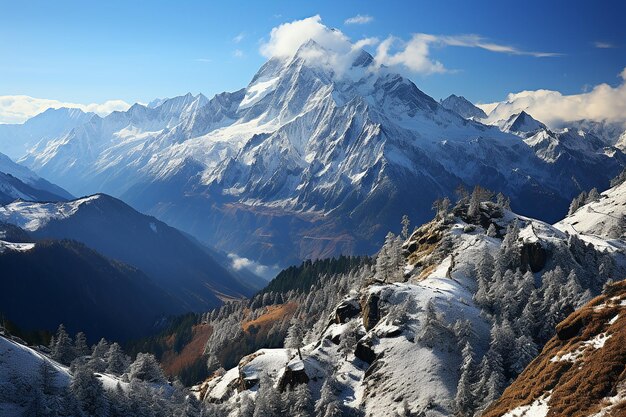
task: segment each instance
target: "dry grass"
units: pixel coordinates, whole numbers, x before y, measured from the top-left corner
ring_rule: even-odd
[[[266,328],[271,326],[277,321],[287,316],[293,315],[297,307],[297,303],[291,302],[285,304],[268,306],[266,313],[253,320],[244,322],[242,324],[243,330],[247,332],[251,326],[262,328]]]
[[[167,375],[176,375],[182,370],[188,367],[202,357],[206,343],[212,331],[212,326],[205,324],[194,325],[192,332],[193,332],[192,340],[187,344],[185,346],[182,351],[177,354],[172,351],[169,351],[164,354],[161,363]],[[172,340],[168,340],[168,346],[172,347],[173,341],[173,336]]]
[[[575,312],[557,326],[557,335],[548,342],[541,353],[503,394],[482,416],[487,417],[498,417],[519,406],[529,404],[551,389],[548,417],[554,416],[581,417],[590,415],[599,410],[607,397],[615,395],[618,384],[626,379],[626,306],[620,306],[612,297],[626,298],[626,282],[621,282],[610,287],[606,294],[591,301],[584,307]],[[606,340],[603,348],[597,349],[589,347],[584,349],[582,357],[574,363],[567,361],[552,362],[551,358],[580,349],[583,343],[604,332],[612,336]],[[625,406],[613,407],[612,414],[622,416],[626,410]],[[619,317],[613,324],[608,324],[619,312]],[[602,303],[605,307],[597,309]]]

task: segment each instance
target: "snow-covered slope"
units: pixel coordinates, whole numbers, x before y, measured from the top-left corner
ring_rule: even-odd
[[[582,206],[572,214],[554,225],[561,230],[571,233],[577,233],[584,239],[591,241],[597,238],[606,239],[610,239],[613,244],[623,247],[626,236],[626,182],[621,183],[600,194],[599,198]]]
[[[417,88],[411,81],[384,68],[373,71],[370,65],[374,59],[363,50],[353,55],[352,66],[340,73],[324,58],[330,54],[312,40],[301,46],[295,56],[272,59],[262,66],[245,89],[208,98],[189,95],[156,102],[149,106],[135,105],[126,112],[116,112],[104,118],[95,117],[65,134],[39,143],[22,161],[38,173],[53,180],[79,195],[107,191],[223,250],[268,263],[289,264],[300,259],[326,257],[340,253],[372,252],[385,234],[389,224],[395,224],[406,213],[418,224],[430,218],[430,202],[441,195],[452,195],[458,184],[480,184],[510,195],[515,210],[553,222],[562,217],[571,198],[583,188],[604,187],[625,163],[619,150],[602,156],[603,170],[579,169],[577,154],[557,165],[537,155],[535,150],[516,136],[465,118],[446,109]]]
[[[393,235],[380,251],[375,272],[364,268],[360,284],[345,296],[328,317],[320,333],[307,335],[308,344],[302,348],[303,362],[294,349],[262,350],[243,358],[237,367],[208,379],[202,388],[206,401],[223,403],[232,408],[246,397],[256,398],[263,389],[263,375],[267,374],[276,390],[306,382],[318,403],[337,401],[345,416],[357,409],[366,416],[406,415],[445,416],[460,412],[470,415],[485,408],[506,386],[508,378],[515,377],[534,356],[537,348],[551,336],[558,317],[598,293],[607,279],[624,273],[624,254],[621,250],[605,251],[608,245],[599,241],[588,245],[546,223],[518,215],[491,202],[482,202],[474,215],[467,204],[458,205],[451,211],[441,210],[436,219],[418,228],[404,244],[402,260],[397,260]],[[404,265],[404,274],[390,273],[397,264]]]
[[[453,94],[445,99],[440,101],[440,103],[443,107],[447,109],[455,112],[464,118],[468,119],[479,120],[488,118],[483,110],[477,107],[463,96],[457,96]]]

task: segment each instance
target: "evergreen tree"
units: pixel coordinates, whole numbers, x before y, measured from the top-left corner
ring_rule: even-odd
[[[55,338],[55,344],[52,351],[52,358],[61,363],[67,365],[69,365],[75,357],[74,349],[72,341],[65,329],[64,325],[60,324],[57,331]]]
[[[409,230],[410,222],[409,218],[405,213],[402,218],[401,222],[402,226],[402,233],[401,235],[403,239],[404,240],[408,239],[409,235]]]
[[[103,386],[99,379],[88,369],[79,369],[75,375],[71,385],[71,389],[84,413],[91,417],[108,417],[109,406]]]
[[[107,363],[107,367],[106,372],[111,373],[117,375],[121,375],[126,372],[128,368],[130,363],[130,359],[125,355],[121,348],[119,344],[115,342],[116,343],[111,344],[109,350],[106,354],[105,358]]]
[[[272,381],[268,375],[264,374],[261,379],[259,389],[256,398],[255,410],[253,416],[256,417],[281,417],[283,405],[281,396],[273,386]]]
[[[314,409],[314,404],[311,393],[307,384],[300,384],[295,387],[294,393],[295,395],[294,398],[293,412],[292,417],[313,417]]]
[[[90,355],[91,351],[88,346],[87,344],[87,340],[85,334],[82,332],[78,332],[75,337],[74,348],[74,349],[76,356],[85,356]]]
[[[129,376],[131,380],[139,380],[147,382],[165,382],[166,380],[163,371],[155,357],[149,353],[138,353],[136,359],[130,366]]]
[[[457,386],[457,392],[455,398],[455,415],[462,417],[467,417],[471,416],[474,408],[474,395],[472,390],[474,374],[474,354],[469,342],[466,342],[462,352],[461,374]]]
[[[345,360],[347,360],[350,353],[354,352],[355,347],[357,342],[356,334],[357,320],[352,320],[346,324],[343,332],[340,339],[339,350],[344,353]]]
[[[291,321],[284,343],[285,348],[290,349],[297,349],[298,356],[302,361],[302,355],[300,349],[302,345],[304,337],[304,330],[302,325],[302,321],[300,320],[294,315]]]

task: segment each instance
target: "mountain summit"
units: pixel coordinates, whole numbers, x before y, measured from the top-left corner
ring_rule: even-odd
[[[384,67],[376,67],[369,53],[356,49],[337,54],[310,40],[302,45],[293,56],[269,59],[259,70],[245,89],[208,98],[189,94],[114,113],[104,118],[95,116],[68,133],[39,143],[21,162],[78,195],[106,191],[220,249],[265,263],[286,265],[305,258],[318,258],[344,253],[372,252],[389,228],[407,213],[418,225],[430,217],[430,202],[439,197],[452,196],[458,186],[472,187],[478,183],[511,196],[513,207],[519,212],[554,222],[566,212],[570,199],[584,188],[608,186],[609,179],[620,172],[625,163],[621,150],[597,151],[582,171],[576,159],[583,156],[570,152],[574,159],[555,164],[544,155],[546,150],[520,140],[519,136],[462,117],[439,104],[408,79]]]

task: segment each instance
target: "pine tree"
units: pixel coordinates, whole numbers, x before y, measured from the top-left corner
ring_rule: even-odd
[[[139,380],[149,382],[165,382],[166,379],[160,366],[154,355],[147,353],[138,353],[138,354],[135,360],[130,366],[129,376],[131,380]]]
[[[461,374],[457,386],[457,392],[455,398],[455,415],[462,417],[470,417],[474,408],[474,395],[472,390],[474,374],[474,354],[469,342],[466,342],[462,352]]]
[[[314,408],[314,404],[311,393],[309,389],[307,384],[301,384],[295,387],[294,393],[295,395],[294,397],[295,401],[293,407],[293,417],[313,417]]]
[[[117,375],[121,375],[126,372],[128,368],[130,363],[130,359],[125,355],[121,348],[119,344],[115,342],[110,346],[109,350],[106,354],[105,358],[107,363],[107,367],[106,372],[111,373]]]
[[[85,334],[82,332],[78,332],[75,337],[74,348],[74,349],[76,356],[86,356],[90,354],[91,352],[87,344],[87,340]]]
[[[343,352],[346,360],[347,360],[350,353],[354,352],[355,347],[357,343],[356,333],[357,321],[353,320],[346,324],[343,332],[340,339],[339,350]]]
[[[281,396],[273,386],[272,381],[268,375],[264,374],[261,379],[259,389],[256,398],[255,410],[253,416],[256,417],[281,417],[283,405]]]
[[[538,350],[537,346],[534,341],[530,337],[526,335],[522,335],[517,339],[516,344],[516,350],[515,348],[516,356],[512,368],[515,374],[520,374],[526,367],[538,354]]]
[[[402,218],[401,222],[402,226],[402,233],[401,235],[403,239],[404,240],[408,239],[409,235],[409,230],[410,222],[409,218],[405,213]]]
[[[298,356],[302,361],[302,356],[300,348],[302,345],[304,337],[304,330],[302,325],[302,321],[298,319],[298,317],[294,315],[291,321],[284,343],[285,348],[290,349],[297,349]]]
[[[71,389],[84,413],[91,417],[108,417],[109,406],[103,386],[99,379],[88,369],[79,369],[75,375],[71,385]]]
[[[494,238],[497,237],[497,230],[494,224],[492,223],[491,223],[488,228],[486,232],[486,236]]]
[[[69,365],[75,357],[74,349],[72,341],[65,329],[64,325],[60,324],[57,331],[55,338],[55,344],[52,351],[52,358],[61,363],[67,365]]]
[[[334,390],[334,375],[328,375],[322,386],[320,393],[320,397],[317,401],[315,405],[315,416],[324,416],[328,407],[330,406],[330,404],[336,401],[336,398]]]

